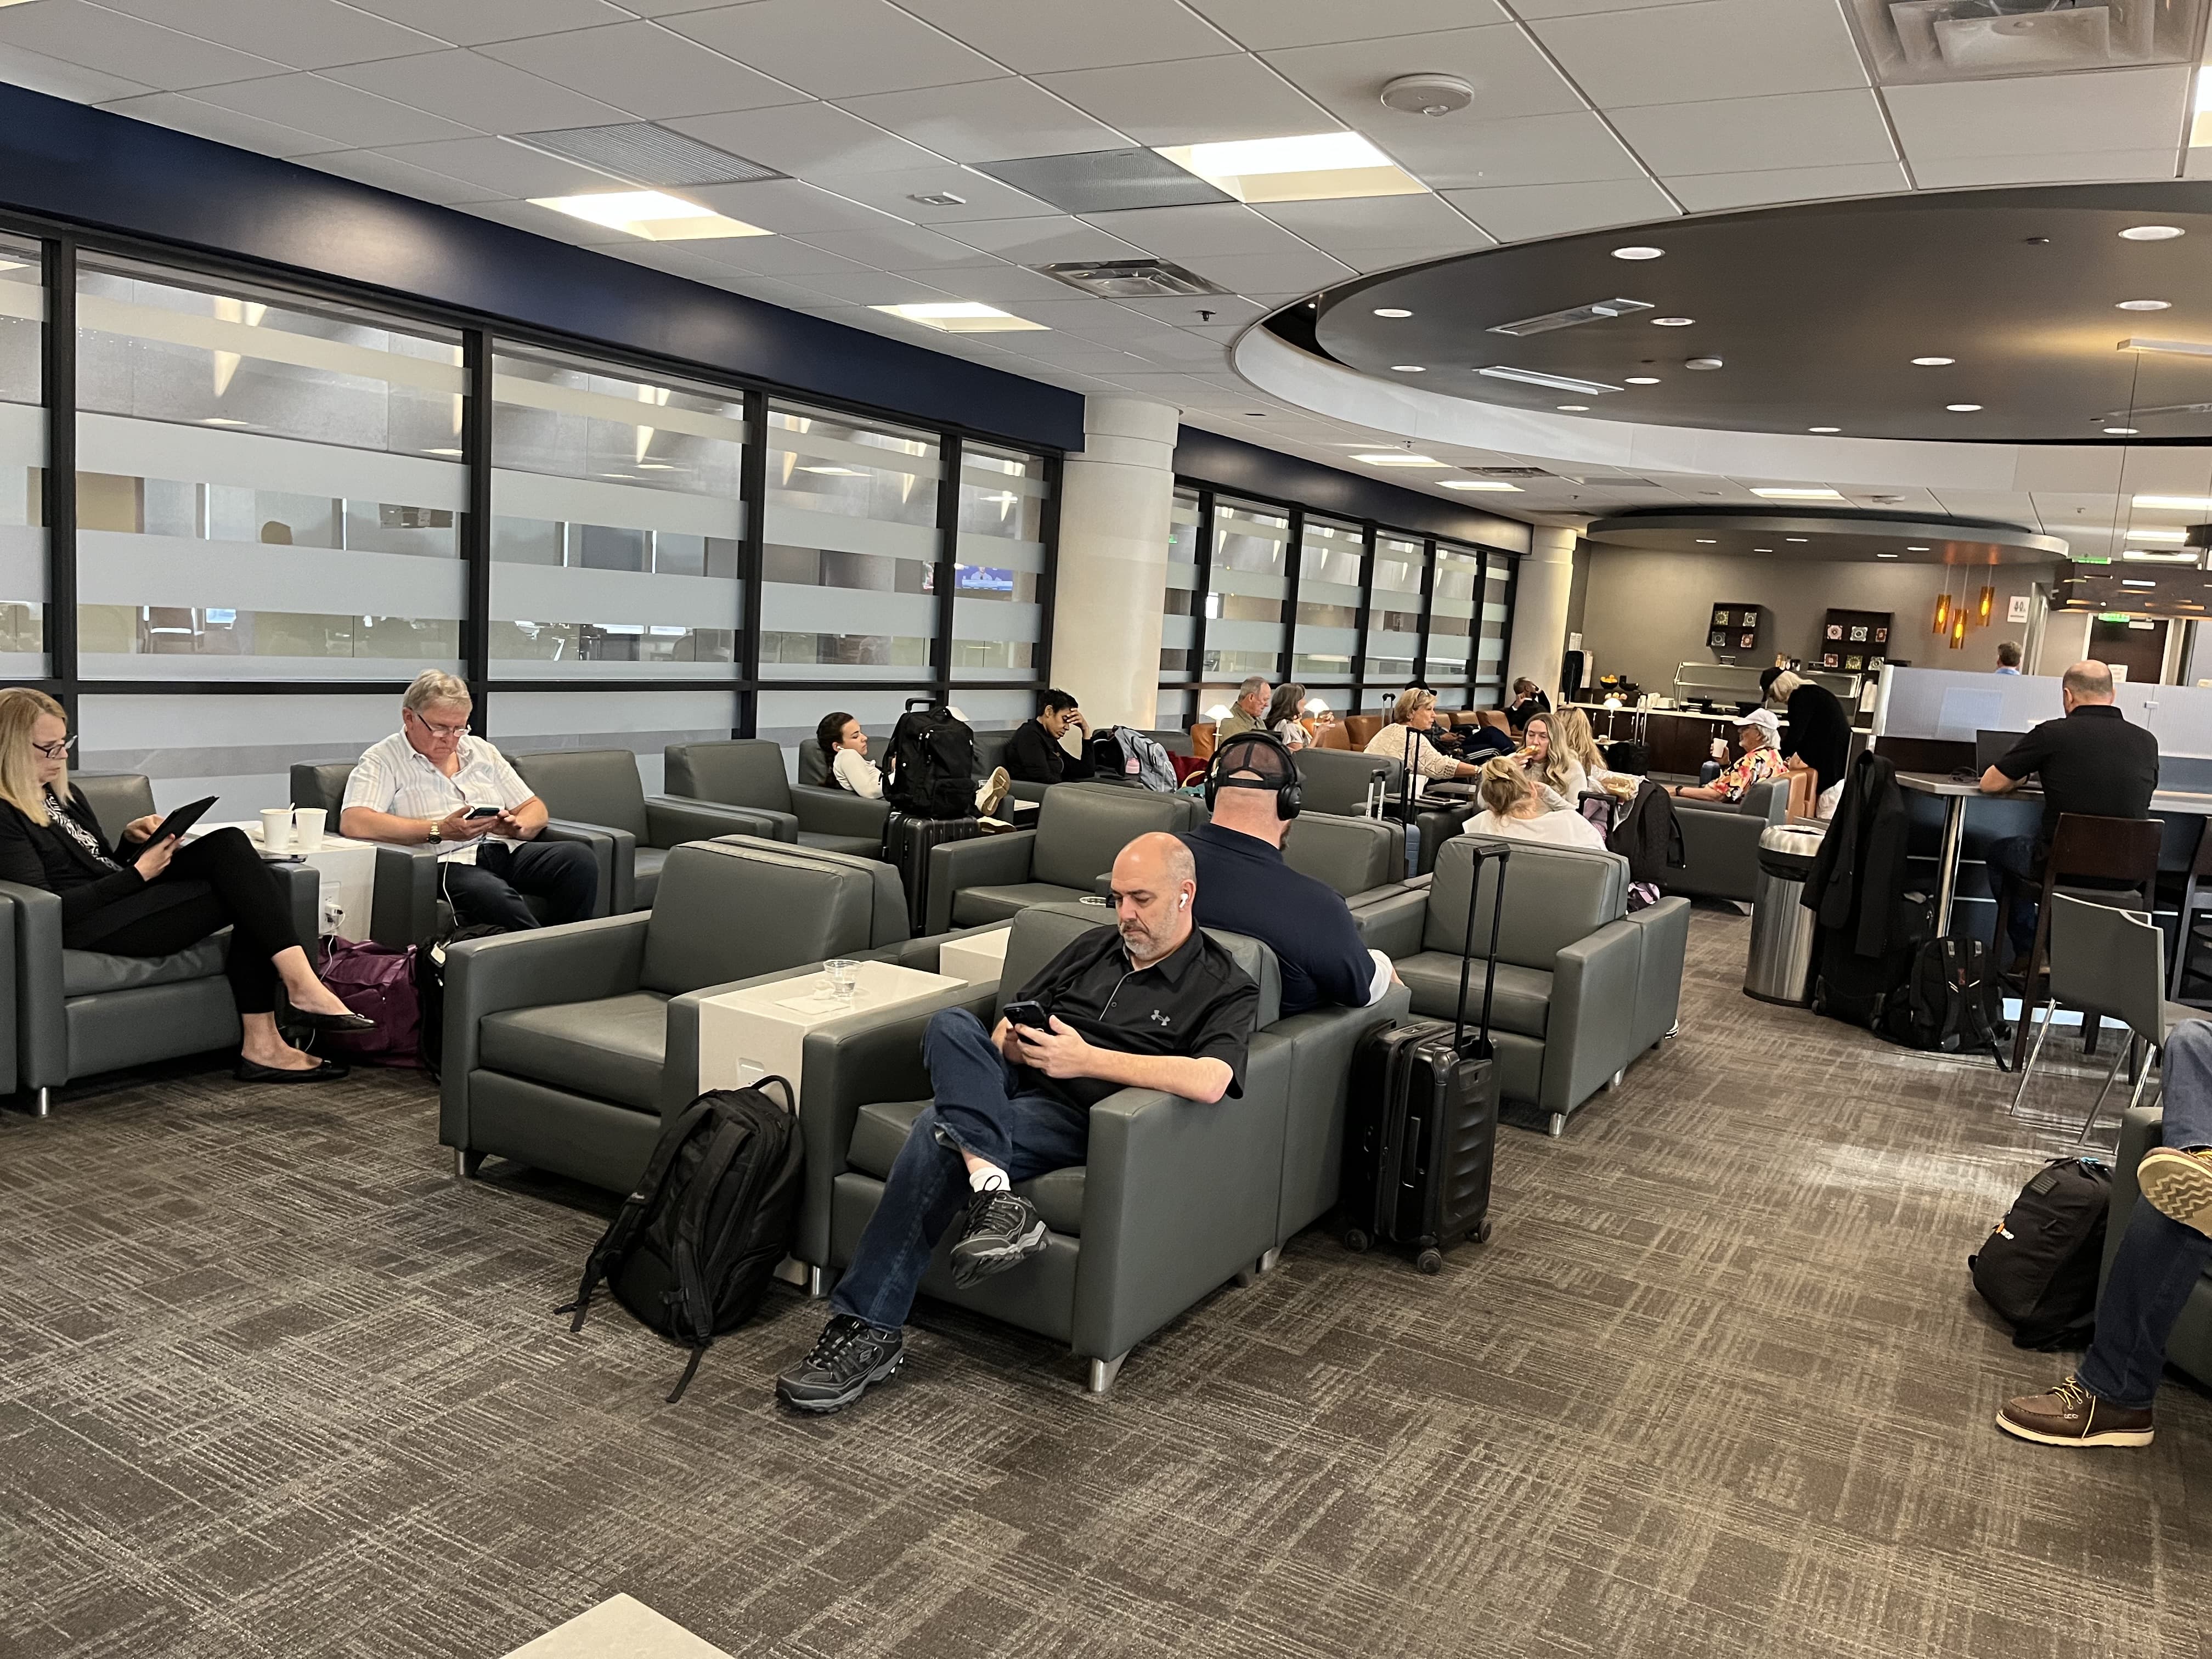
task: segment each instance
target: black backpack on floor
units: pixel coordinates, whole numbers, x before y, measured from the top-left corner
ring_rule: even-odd
[[[576,1300],[558,1311],[574,1313],[571,1330],[580,1330],[600,1280],[640,1322],[692,1350],[668,1403],[680,1400],[713,1340],[741,1324],[757,1310],[796,1230],[804,1148],[797,1128],[792,1086],[781,1077],[768,1077],[758,1086],[707,1092],[666,1123],[644,1173],[586,1261]],[[788,1104],[780,1104],[763,1091],[773,1083]]]
[[[453,945],[473,939],[500,935],[511,930],[492,924],[474,924],[457,929],[416,951],[413,969],[419,1019],[418,1054],[422,1066],[435,1079],[441,1074],[444,1027],[443,1004],[447,951]]]
[[[2053,1160],[2027,1182],[2005,1216],[1968,1264],[1973,1285],[1984,1299],[2014,1328],[2015,1346],[2034,1350],[2085,1346],[2094,1331],[2097,1286],[2106,1232],[2112,1174],[2108,1166],[2095,1159],[2069,1158]]]
[[[2000,1039],[2008,1032],[2002,1018],[2002,993],[1991,951],[1982,940],[1945,938],[1929,940],[1913,955],[1907,979],[1888,994],[1875,1027],[1878,1035],[1909,1048],[1948,1053],[1989,1052],[2002,1072],[2010,1068]]]
[[[885,782],[884,797],[896,810],[917,817],[939,818],[974,817],[975,788],[974,736],[971,728],[947,708],[927,699],[911,699],[894,726],[881,769]]]

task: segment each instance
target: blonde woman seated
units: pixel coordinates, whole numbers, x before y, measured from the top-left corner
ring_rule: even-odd
[[[1598,851],[1608,850],[1598,830],[1577,811],[1548,809],[1529,776],[1514,759],[1502,757],[1490,761],[1481,769],[1479,792],[1484,807],[1463,825],[1462,833],[1522,839]]]
[[[1429,781],[1464,780],[1475,777],[1478,769],[1444,754],[1431,734],[1437,714],[1435,693],[1413,686],[1401,692],[1394,708],[1391,720],[1365,744],[1364,753],[1402,762],[1413,779],[1413,795],[1420,798]]]
[[[1533,714],[1524,726],[1522,745],[1515,757],[1536,789],[1540,799],[1549,810],[1572,810],[1589,782],[1585,770],[1555,735],[1553,714]]]

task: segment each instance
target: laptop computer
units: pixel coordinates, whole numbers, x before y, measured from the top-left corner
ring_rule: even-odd
[[[1977,775],[1985,771],[2008,753],[2027,733],[2021,732],[1981,729],[1976,732],[1974,766]]]

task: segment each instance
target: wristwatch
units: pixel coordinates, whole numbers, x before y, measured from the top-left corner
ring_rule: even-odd
[[[429,826],[427,840],[428,844],[440,844],[442,839],[441,828],[438,823],[433,822]]]

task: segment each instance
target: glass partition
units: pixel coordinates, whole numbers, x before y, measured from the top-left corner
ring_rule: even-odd
[[[45,635],[48,576],[43,495],[46,461],[46,415],[42,404],[43,355],[46,310],[41,254],[34,243],[0,236],[0,675],[15,680],[42,678],[49,672]]]
[[[1436,552],[1430,623],[1424,678],[1448,708],[1462,707],[1472,659],[1471,647],[1483,575],[1481,554],[1439,543]]]
[[[1205,668],[1207,674],[1237,680],[1253,673],[1275,677],[1283,661],[1283,626],[1290,583],[1290,519],[1287,513],[1222,497],[1215,504],[1206,610]]]
[[[1372,703],[1377,692],[1395,696],[1418,672],[1426,552],[1424,542],[1385,533],[1378,537],[1374,563],[1363,690],[1363,703]]]
[[[1041,590],[1045,564],[1044,520],[1048,489],[1041,457],[970,443],[962,448],[954,574],[952,675],[961,679],[1029,682],[1036,676],[1043,615]]]
[[[1362,600],[1361,575],[1366,536],[1361,526],[1309,518],[1303,524],[1291,677],[1312,687],[1349,687],[1353,682]]]

